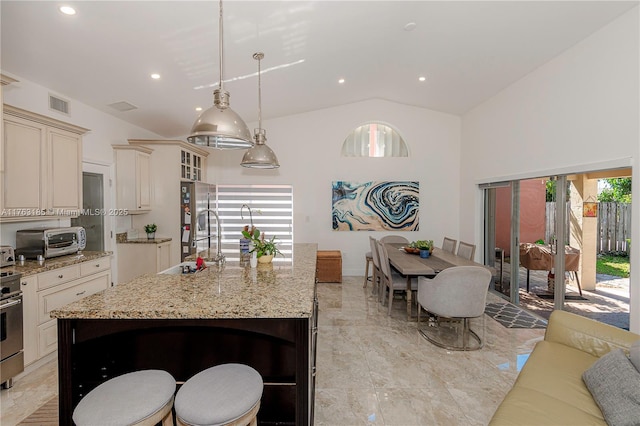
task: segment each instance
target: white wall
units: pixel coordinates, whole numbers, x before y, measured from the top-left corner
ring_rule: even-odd
[[[476,184],[480,181],[500,180],[506,178],[543,176],[558,171],[580,171],[609,164],[633,165],[632,185],[633,189],[632,241],[640,241],[640,209],[639,54],[639,8],[637,7],[618,19],[463,116],[462,121],[462,139],[460,203],[460,237],[477,240],[481,237],[481,199]],[[631,329],[640,333],[640,260],[636,243],[632,246],[631,267]]]
[[[374,180],[418,180],[420,184],[420,230],[416,232],[398,232],[410,239],[433,239],[438,246],[445,235],[458,236],[459,210],[457,193],[459,189],[460,117],[381,100],[372,100],[266,121],[262,123],[267,132],[267,143],[277,154],[281,167],[276,170],[258,170],[239,167],[243,151],[214,151],[208,158],[208,180],[212,183],[268,183],[292,184],[294,188],[294,238],[296,242],[317,242],[320,249],[340,249],[343,255],[343,275],[364,274],[364,255],[369,249],[368,235],[379,237],[391,232],[338,232],[332,230],[331,215],[331,183],[337,180],[348,180],[362,182]],[[409,158],[344,158],[340,156],[343,141],[352,130],[368,121],[382,121],[397,129],[410,148]]]

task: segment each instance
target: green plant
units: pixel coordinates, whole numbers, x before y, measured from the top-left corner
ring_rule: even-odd
[[[629,278],[630,265],[628,256],[624,256],[607,254],[599,255],[596,260],[596,273],[617,276],[625,278]]]
[[[249,252],[257,252],[257,257],[261,257],[264,255],[274,255],[282,254],[277,247],[275,242],[276,238],[275,236],[268,240],[264,241],[264,236],[257,228],[253,230],[253,233],[249,233],[247,230],[243,230],[242,233],[244,237],[250,240],[253,245],[253,249]]]
[[[412,242],[409,246],[415,248],[422,250],[426,250],[433,251],[433,249],[434,245],[433,240],[419,240]]]
[[[148,224],[144,226],[145,232],[148,233],[152,233],[156,232],[157,228],[157,225],[154,223],[150,224]]]

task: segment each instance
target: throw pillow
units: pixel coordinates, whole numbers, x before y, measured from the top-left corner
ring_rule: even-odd
[[[640,340],[638,340],[631,345],[630,350],[630,354],[629,358],[631,362],[640,373]]]
[[[630,361],[621,349],[615,349],[602,357],[583,373],[583,380],[600,408],[606,421],[609,426],[628,426],[637,425],[640,418],[640,372],[636,370]]]

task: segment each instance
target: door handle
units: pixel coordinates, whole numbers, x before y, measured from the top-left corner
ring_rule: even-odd
[[[21,300],[16,300],[9,302],[0,306],[0,310],[2,310],[10,307],[13,306],[17,305],[21,303]]]

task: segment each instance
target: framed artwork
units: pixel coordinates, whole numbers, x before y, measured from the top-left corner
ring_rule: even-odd
[[[374,181],[361,183],[345,181],[333,181],[332,186],[332,226],[334,231],[419,231],[419,181]]]
[[[597,217],[598,206],[598,202],[584,202],[583,205],[583,217]]]

